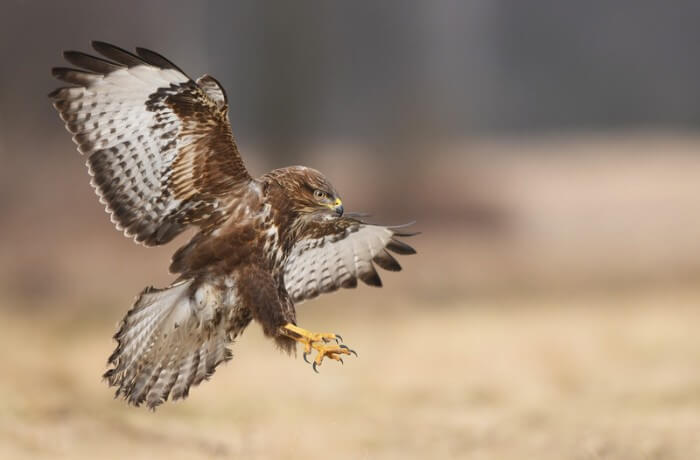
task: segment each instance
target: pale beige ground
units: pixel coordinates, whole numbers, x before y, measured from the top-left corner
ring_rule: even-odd
[[[700,157],[700,139],[634,137],[629,139],[548,140],[472,143],[451,154],[432,154],[418,175],[387,174],[356,155],[320,155],[309,163],[336,179],[350,209],[371,211],[386,223],[417,219],[424,234],[411,240],[420,254],[399,258],[406,271],[384,275],[384,290],[365,288],[324,297],[299,307],[299,324],[318,331],[339,332],[361,355],[342,366],[327,362],[316,376],[305,362],[280,354],[254,324],[233,348],[235,358],[181,403],[164,405],[155,413],[117,401],[100,378],[113,344],[110,338],[136,293],[149,284],[163,286],[173,279],[166,268],[177,243],[147,250],[132,243],[114,231],[88,184],[82,161],[67,144],[39,163],[32,161],[14,170],[1,169],[0,220],[0,459],[160,459],[225,458],[248,459],[430,459],[434,458],[570,460],[599,459],[700,459]]]
[[[304,362],[278,353],[254,325],[235,346],[235,359],[218,371],[212,380],[193,390],[186,402],[164,406],[154,413],[116,401],[99,377],[112,344],[109,339],[116,312],[79,321],[77,313],[64,317],[44,311],[31,316],[5,312],[0,319],[0,458],[172,458],[316,458],[355,459],[359,458],[590,459],[700,459],[700,291],[652,288],[586,296],[563,295],[527,300],[515,298],[461,300],[449,297],[426,305],[370,289],[339,295],[336,302],[317,302],[302,306],[301,323],[317,330],[338,330],[361,355],[341,366],[328,362],[316,376]],[[353,309],[354,300],[366,305]]]

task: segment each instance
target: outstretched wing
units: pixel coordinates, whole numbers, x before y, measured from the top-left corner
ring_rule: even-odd
[[[87,164],[93,178],[92,183],[118,229],[145,245],[159,245],[169,241],[191,224],[203,226],[221,217],[227,196],[237,185],[246,183],[251,179],[242,162],[232,134],[228,118],[225,92],[214,78],[205,76],[195,82],[167,59],[149,50],[137,48],[137,55],[103,42],[93,42],[94,48],[108,60],[73,51],[64,52],[65,59],[84,70],[65,68],[53,68],[53,76],[76,86],[59,88],[49,95],[81,153],[88,156]]]
[[[303,238],[295,244],[285,265],[284,277],[285,289],[296,303],[313,298],[320,294],[337,290],[342,287],[347,288],[356,288],[358,278],[368,285],[381,286],[381,280],[373,264],[390,271],[398,271],[402,268],[389,251],[401,254],[415,254],[415,249],[396,238],[412,236],[416,233],[401,232],[402,227],[390,227],[368,224],[353,218],[346,217],[327,221],[318,222],[308,231],[308,236]]]

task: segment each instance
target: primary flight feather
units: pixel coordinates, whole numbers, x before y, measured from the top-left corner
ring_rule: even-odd
[[[412,255],[415,251],[397,238],[413,235],[400,228],[373,225],[346,214],[337,191],[319,171],[299,166],[276,169],[256,179],[250,176],[237,149],[228,118],[226,91],[208,74],[194,81],[170,61],[154,51],[138,48],[135,54],[104,42],[93,42],[93,47],[103,58],[73,51],[64,52],[65,59],[78,68],[53,68],[53,76],[72,85],[56,89],[49,96],[82,154],[86,155],[92,184],[118,229],[145,246],[163,245],[192,225],[199,229],[192,239],[174,253],[170,270],[179,277],[165,289],[145,288],[122,322],[105,377],[128,402],[153,408],[166,400],[186,397],[190,388],[212,375],[217,365],[231,358],[230,344],[253,319],[260,323],[265,334],[290,351],[298,341],[304,346],[304,359],[315,349],[314,371],[324,358],[342,360],[341,355],[353,353],[336,334],[313,333],[296,326],[295,304],[342,287],[356,287],[358,279],[370,285],[382,286],[374,264],[390,271],[402,269],[390,252]]]

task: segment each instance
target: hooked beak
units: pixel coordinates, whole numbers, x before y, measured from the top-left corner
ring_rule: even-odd
[[[344,210],[341,199],[340,198],[336,198],[335,202],[334,202],[332,207],[338,215],[339,217],[343,215]]]

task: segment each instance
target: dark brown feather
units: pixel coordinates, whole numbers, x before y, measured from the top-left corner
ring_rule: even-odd
[[[415,249],[407,244],[396,239],[391,239],[391,240],[386,247],[390,250],[398,254],[405,255],[410,255],[416,253]]]
[[[184,75],[188,75],[185,72],[169,60],[160,54],[151,50],[145,48],[137,47],[136,51],[139,56],[148,63],[162,69],[171,69],[176,70],[180,72]]]
[[[391,271],[400,271],[401,267],[397,260],[390,254],[386,250],[382,250],[375,256],[373,260],[377,265],[386,270]]]
[[[123,67],[113,62],[78,51],[67,51],[63,53],[65,59],[72,64],[90,71],[102,74],[108,74]]]
[[[101,74],[96,73],[84,70],[62,67],[54,67],[52,70],[52,75],[56,78],[65,82],[81,86],[85,86],[95,81]],[[54,98],[60,89],[55,92],[50,94],[49,98]]]
[[[358,273],[358,276],[365,284],[376,287],[381,287],[382,283],[381,279],[375,269],[370,262],[370,269],[366,271],[362,271]]]
[[[409,237],[416,236],[421,234],[421,232],[400,232],[395,230],[395,228],[391,228],[394,233],[394,236],[401,237]]]
[[[134,66],[146,64],[144,60],[130,52],[116,46],[100,41],[92,41],[92,46],[98,53],[115,62],[128,67],[134,67]]]
[[[353,289],[351,288],[356,288],[358,284],[357,279],[358,278],[353,277],[349,277],[342,282],[341,287],[344,288],[348,288]]]

